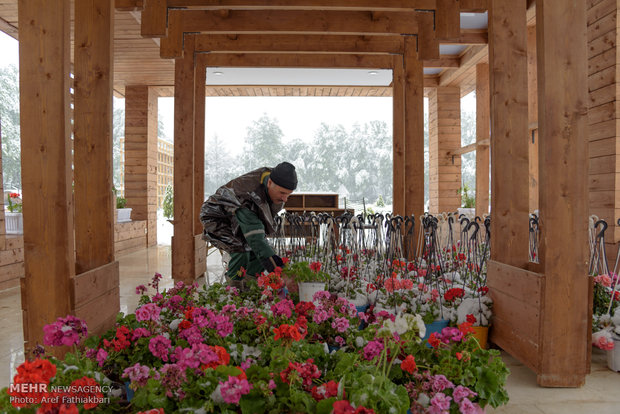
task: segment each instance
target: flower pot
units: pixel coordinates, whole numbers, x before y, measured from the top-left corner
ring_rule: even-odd
[[[607,355],[607,362],[608,368],[613,371],[620,372],[620,339],[613,339],[614,344],[614,348],[606,351]]]
[[[489,327],[487,326],[473,326],[472,329],[474,330],[473,337],[477,340],[479,344],[482,349],[486,349],[487,347],[488,333]]]
[[[124,385],[125,385],[125,389],[126,397],[127,401],[131,401],[133,398],[134,394],[134,390],[130,388],[130,382],[125,382]]]
[[[423,338],[422,337],[423,341],[427,341],[431,334],[432,333],[437,333],[441,332],[443,328],[447,327],[449,323],[449,319],[439,319],[429,324],[425,324],[426,330],[426,332]],[[425,342],[427,347],[432,347],[427,343],[429,342]]]
[[[130,222],[131,220],[131,214],[132,208],[124,208],[120,209],[116,209],[117,213],[117,222]]]
[[[358,313],[364,313],[368,310],[369,306],[370,305],[365,305],[361,306],[356,306],[356,309]],[[362,320],[361,319],[360,324],[358,327],[359,330],[363,330],[366,326],[366,323]]]
[[[321,282],[298,282],[299,292],[299,301],[312,302],[313,295],[317,292],[325,290],[325,283]]]
[[[6,234],[23,234],[23,214],[16,212],[5,212],[5,220]]]

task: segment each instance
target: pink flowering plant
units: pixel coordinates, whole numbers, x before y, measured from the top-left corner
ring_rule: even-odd
[[[617,306],[620,302],[620,282],[617,274],[611,273],[609,274],[602,274],[594,277],[593,305],[592,324],[592,344],[595,346],[604,350],[612,350],[616,341],[620,341],[620,313]]]
[[[499,351],[482,349],[472,334],[471,323],[466,322],[456,327],[446,327],[439,333],[432,333],[428,340],[430,347],[420,344],[405,343],[403,347],[406,353],[415,355],[417,368],[410,372],[403,371],[399,381],[406,387],[412,404],[411,409],[413,413],[438,412],[481,413],[486,405],[497,407],[508,402],[508,396],[503,386],[509,371],[500,357]]]
[[[311,315],[313,324],[309,327],[309,335],[312,341],[325,342],[332,346],[343,347],[353,338],[352,334],[358,330],[361,320],[365,315],[358,312],[354,304],[350,302],[345,298],[336,296],[327,291],[321,291],[313,294],[313,301],[315,305]]]

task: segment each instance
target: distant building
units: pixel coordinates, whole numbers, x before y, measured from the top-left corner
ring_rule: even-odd
[[[159,209],[162,205],[165,194],[165,190],[168,184],[172,185],[173,181],[174,168],[173,163],[173,152],[174,144],[161,138],[158,138],[157,169],[157,205]],[[118,190],[119,195],[124,196],[124,174],[125,170],[124,162],[125,158],[124,149],[124,138],[120,138],[120,152],[121,156],[120,165],[120,187]]]
[[[162,207],[163,200],[165,195],[165,190],[168,184],[173,185],[173,175],[174,171],[173,160],[173,150],[174,146],[171,142],[158,138],[158,145],[157,180],[157,204],[158,208]]]

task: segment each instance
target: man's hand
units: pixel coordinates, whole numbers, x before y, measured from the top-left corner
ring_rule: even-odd
[[[274,254],[274,255],[266,259],[262,259],[262,263],[266,270],[270,273],[274,271],[276,267],[281,267],[285,266],[283,261],[279,256]]]

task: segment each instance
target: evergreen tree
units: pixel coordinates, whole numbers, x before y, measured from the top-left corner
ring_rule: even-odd
[[[165,189],[165,194],[163,202],[162,201],[163,215],[168,219],[172,219],[174,216],[174,196],[173,191],[172,184],[168,184]]]
[[[14,65],[10,65],[5,67],[0,68],[0,131],[2,143],[2,168],[4,184],[4,189],[21,189],[21,161],[20,157],[21,151],[20,145],[19,88],[19,75],[18,68]]]
[[[271,118],[265,114],[247,128],[244,151],[242,155],[242,165],[249,171],[260,167],[267,166],[273,167],[280,162],[284,152],[284,147],[282,143],[283,134],[278,124],[277,119]]]

